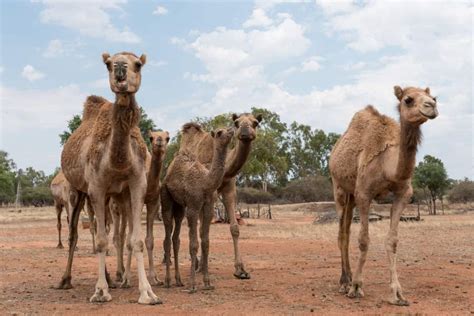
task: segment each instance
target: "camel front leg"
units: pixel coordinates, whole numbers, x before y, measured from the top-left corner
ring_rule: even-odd
[[[250,279],[250,274],[247,272],[245,270],[240,253],[239,244],[239,234],[240,236],[239,226],[237,222],[235,214],[236,202],[236,192],[235,179],[233,179],[221,190],[221,194],[223,199],[223,203],[226,209],[227,215],[230,220],[230,232],[233,240],[234,252],[234,265],[235,269],[234,276],[239,279]]]
[[[412,190],[411,186],[407,186],[406,188],[396,193],[396,197],[391,209],[391,214],[390,229],[385,241],[385,246],[388,257],[390,268],[390,286],[392,293],[389,299],[390,304],[401,306],[408,306],[409,302],[403,297],[401,286],[399,282],[396,268],[398,236],[398,226],[401,215],[412,195]]]
[[[203,274],[204,290],[212,290],[215,288],[210,283],[208,268],[209,254],[209,232],[212,219],[213,215],[213,211],[214,203],[209,201],[204,204],[203,208],[203,212],[201,218],[200,228],[201,246],[201,270]]]
[[[161,191],[161,195],[162,215],[164,225],[165,233],[165,237],[163,241],[164,258],[164,262],[166,265],[165,287],[169,288],[171,285],[170,259],[171,253],[171,236],[173,229],[173,217],[172,208],[173,202],[170,195],[167,190],[166,187],[162,187]]]
[[[140,296],[137,303],[153,305],[162,303],[154,293],[148,280],[146,274],[143,255],[144,243],[141,234],[141,215],[144,203],[144,198],[146,191],[146,180],[144,172],[143,176],[130,183],[132,221],[128,224],[132,227],[131,238],[129,248],[133,248],[137,264]]]
[[[159,198],[158,198],[151,201],[146,204],[147,214],[146,223],[147,229],[145,241],[148,255],[148,277],[152,285],[162,285],[163,283],[158,277],[154,265],[154,256],[153,252],[154,246],[154,239],[153,230],[154,220],[156,216],[159,206]]]
[[[369,210],[371,199],[367,196],[362,194],[358,194],[355,199],[357,207],[359,211],[360,220],[359,247],[360,253],[356,270],[354,274],[352,284],[347,296],[351,298],[359,298],[364,296],[364,293],[362,289],[362,273],[366,260],[369,244],[368,218]]]
[[[106,201],[105,196],[105,192],[101,191],[98,186],[89,186],[89,195],[95,214],[97,225],[97,240],[96,249],[99,261],[98,280],[95,287],[95,292],[90,299],[90,302],[106,302],[111,300],[112,298],[109,292],[109,288],[106,276],[106,262],[105,264],[106,253],[108,246],[108,240],[106,231],[105,214],[106,209],[105,205]]]
[[[180,237],[180,232],[184,215],[184,208],[176,203],[173,203],[173,215],[175,222],[175,226],[172,238],[173,244],[174,261],[175,269],[175,276],[176,286],[180,287],[184,286],[183,282],[182,282],[180,274],[179,261]],[[168,257],[168,262],[170,261]]]
[[[117,201],[111,199],[110,206],[113,222],[114,228],[113,241],[116,251],[116,263],[117,261],[116,280],[118,282],[123,282],[123,278],[125,269],[123,261],[124,242],[126,233],[126,228],[127,218],[123,214],[123,208],[119,205]]]
[[[196,267],[195,263],[197,259],[197,253],[199,244],[198,239],[197,229],[199,209],[198,208],[192,209],[187,208],[190,215],[187,216],[187,220],[189,229],[189,250],[191,258],[191,286],[188,293],[194,293],[197,291],[196,282]]]
[[[73,192],[71,189],[70,198],[70,202],[73,207],[71,207],[72,211],[71,218],[69,222],[69,242],[68,259],[66,269],[64,274],[59,284],[55,289],[68,289],[72,288],[71,281],[71,272],[74,255],[77,243],[78,236],[77,227],[79,219],[79,216],[84,204],[85,194],[80,192]]]

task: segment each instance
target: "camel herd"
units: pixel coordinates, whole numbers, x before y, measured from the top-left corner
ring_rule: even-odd
[[[161,171],[169,139],[168,132],[148,132],[152,146],[150,153],[138,127],[140,112],[135,97],[141,85],[141,70],[146,62],[146,55],[138,57],[132,53],[122,52],[112,56],[105,52],[102,57],[108,71],[110,87],[115,96],[114,103],[97,96],[89,96],[84,105],[82,123],[65,144],[61,157],[61,171],[51,183],[58,217],[58,248],[62,248],[61,237],[61,211],[65,207],[69,225],[69,250],[66,268],[58,289],[71,289],[71,270],[78,237],[77,229],[80,212],[86,202],[91,225],[93,247],[99,259],[99,276],[90,302],[106,302],[112,299],[108,289],[114,285],[105,265],[109,227],[113,223],[113,241],[117,254],[116,278],[122,288],[130,286],[132,253],[136,258],[140,293],[138,304],[161,304],[151,286],[164,284],[158,277],[153,260],[154,239],[153,224],[161,203],[161,214],[165,229],[164,246],[164,261],[166,265],[165,287],[171,287],[171,245],[173,245],[176,286],[183,286],[179,270],[180,231],[182,221],[185,216],[189,227],[189,248],[191,259],[191,276],[190,293],[197,292],[196,273],[201,272],[203,276],[203,290],[213,290],[208,273],[209,233],[216,196],[221,195],[230,223],[230,230],[233,240],[235,266],[234,277],[241,279],[251,278],[244,267],[239,248],[239,227],[235,218],[236,198],[236,177],[249,157],[253,140],[257,137],[257,128],[263,117],[249,114],[233,115],[233,126],[206,133],[197,123],[187,123],[182,127],[180,148],[168,168],[162,183],[160,183]],[[338,245],[341,252],[342,273],[340,279],[340,292],[351,298],[362,297],[362,272],[369,246],[368,213],[371,200],[392,191],[396,197],[391,212],[390,228],[385,242],[390,268],[390,287],[392,292],[389,302],[396,305],[409,305],[403,295],[396,269],[396,258],[398,225],[401,213],[412,195],[411,181],[417,148],[421,140],[420,125],[438,115],[436,98],[432,97],[429,89],[396,87],[395,94],[399,102],[400,123],[379,113],[374,107],[368,106],[355,114],[347,130],[334,146],[329,163],[339,221]],[[359,237],[360,254],[354,276],[351,271],[348,252],[352,213],[355,206],[359,209],[361,226]],[[141,214],[146,203],[146,239],[142,239]],[[148,272],[146,272],[143,254],[145,245],[148,253]],[[123,259],[125,244],[128,250],[125,265]],[[197,258],[200,237],[201,261]],[[229,149],[231,141],[236,145]],[[200,226],[198,239],[198,221]]]

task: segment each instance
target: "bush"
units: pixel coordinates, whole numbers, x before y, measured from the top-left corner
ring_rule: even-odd
[[[243,188],[239,188],[237,189],[237,193],[238,201],[241,202],[249,204],[266,203],[271,203],[275,198],[271,193],[262,191],[251,187],[245,187]]]
[[[333,201],[333,191],[331,182],[329,178],[319,175],[316,176],[311,176],[291,181],[282,191],[282,198],[291,202],[294,203],[312,202],[319,201]]]
[[[474,200],[474,181],[471,181],[467,178],[462,181],[457,182],[459,183],[454,184],[453,188],[449,191],[448,196],[448,200],[453,203],[462,203],[473,202]]]

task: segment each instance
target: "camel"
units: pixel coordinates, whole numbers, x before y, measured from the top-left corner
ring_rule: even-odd
[[[429,88],[423,89],[411,87],[403,89],[396,85],[393,90],[399,102],[398,109],[400,116],[400,123],[380,113],[370,105],[355,114],[347,130],[337,142],[332,151],[329,164],[339,222],[338,244],[341,254],[342,271],[340,279],[340,292],[352,298],[365,296],[362,290],[362,271],[365,263],[369,245],[368,222],[369,207],[372,200],[391,191],[396,196],[391,209],[390,229],[385,241],[385,248],[388,256],[390,268],[390,287],[392,292],[389,300],[391,304],[403,306],[410,304],[403,296],[396,269],[396,254],[398,239],[398,226],[401,214],[412,195],[411,181],[416,161],[416,152],[422,136],[420,126],[428,120],[438,117],[436,98],[432,97]],[[354,205],[360,212],[359,255],[358,264],[353,277],[351,271],[348,253],[350,230]]]
[[[147,153],[147,192],[145,197],[145,201],[147,212],[147,231],[145,241],[147,249],[149,264],[148,277],[152,285],[161,285],[164,283],[159,280],[154,267],[153,258],[154,239],[153,234],[153,224],[158,212],[160,192],[160,178],[162,167],[166,152],[167,145],[170,139],[168,131],[149,131],[149,137],[151,144],[151,154]],[[116,280],[124,283],[124,274],[125,268],[123,262],[123,250],[127,221],[125,216],[123,216],[123,209],[111,198],[111,208],[113,216],[114,226],[114,244],[117,251],[117,265]],[[127,259],[127,266],[130,262],[130,259]]]
[[[57,219],[58,241],[57,248],[61,249],[64,248],[61,239],[61,231],[62,227],[61,220],[61,215],[64,207],[66,210],[67,222],[69,223],[70,212],[69,205],[69,183],[66,179],[63,172],[59,170],[59,172],[53,179],[51,183],[50,187],[53,197],[56,211]]]
[[[154,266],[154,262],[153,251],[154,247],[153,224],[158,212],[160,201],[160,179],[162,167],[170,137],[168,131],[149,131],[149,138],[152,145],[151,149],[151,161],[148,168],[147,183],[147,190],[145,198],[145,202],[147,211],[147,218],[146,222],[147,228],[146,236],[145,240],[148,256],[149,267],[148,272],[148,277],[152,285],[160,285],[164,282],[160,281],[156,273]]]
[[[63,245],[61,239],[61,215],[64,207],[66,209],[67,221],[69,224],[70,212],[69,198],[70,190],[70,184],[66,179],[61,169],[59,172],[53,179],[50,186],[53,197],[57,215],[58,243],[57,248],[62,249]],[[93,253],[96,253],[95,246],[95,226],[94,213],[92,207],[88,198],[86,198],[87,204],[87,210],[89,218],[90,226],[90,230],[92,238],[93,249]]]
[[[147,149],[138,126],[140,112],[134,96],[141,85],[141,70],[146,61],[146,55],[138,57],[132,53],[123,52],[110,56],[107,52],[102,55],[103,61],[108,68],[110,88],[115,95],[115,102],[111,103],[105,99],[97,96],[89,96],[85,103],[82,123],[66,142],[62,154],[62,169],[71,186],[71,203],[74,207],[71,215],[69,240],[70,248],[67,266],[59,288],[71,288],[71,270],[74,252],[72,251],[77,243],[77,226],[80,210],[84,204],[85,194],[89,196],[97,221],[97,250],[99,262],[99,276],[90,302],[106,302],[111,300],[105,263],[105,253],[108,247],[105,218],[110,198],[114,198],[124,209],[130,224],[127,239],[127,248],[135,253],[137,264],[140,296],[138,300],[139,304],[157,304],[161,302],[153,292],[145,273],[143,254],[144,243],[141,236],[140,218],[146,192],[146,157]]]
[[[166,268],[165,286],[170,287],[170,268],[171,236],[173,228],[173,218],[175,222],[175,227],[173,235],[173,242],[175,266],[175,276],[177,285],[182,286],[179,270],[179,262],[178,258],[179,248],[179,237],[182,219],[186,216],[189,228],[189,246],[191,258],[191,284],[190,293],[196,292],[196,282],[195,278],[198,246],[197,226],[198,218],[200,219],[200,231],[202,256],[201,269],[203,273],[204,289],[209,290],[213,289],[210,283],[208,268],[209,240],[209,230],[213,214],[217,188],[221,185],[225,170],[226,158],[228,151],[227,147],[233,136],[233,129],[220,129],[210,134],[204,132],[197,123],[188,123],[183,126],[182,145],[186,144],[190,138],[197,136],[208,138],[214,143],[211,164],[207,166],[199,161],[195,152],[189,151],[186,146],[182,146],[168,168],[161,190],[162,216],[165,227],[165,237],[164,244]]]
[[[232,118],[235,128],[235,132],[234,136],[236,145],[227,155],[224,177],[222,183],[217,190],[217,193],[221,195],[224,206],[228,217],[230,221],[230,232],[233,240],[234,254],[234,264],[235,270],[233,276],[239,279],[250,279],[250,275],[245,269],[241,256],[239,246],[239,237],[240,233],[238,223],[236,219],[236,204],[237,200],[236,177],[248,159],[251,150],[252,142],[256,139],[257,133],[257,128],[262,119],[262,114],[255,116],[248,113],[239,114],[232,114]],[[200,162],[204,164],[210,164],[213,156],[213,145],[212,138],[203,134],[196,133],[181,143],[181,147],[187,147],[189,151],[195,152]]]

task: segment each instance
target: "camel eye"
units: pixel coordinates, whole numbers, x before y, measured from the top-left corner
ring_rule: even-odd
[[[407,97],[405,100],[405,104],[410,107],[413,105],[413,98],[411,97]]]
[[[139,72],[141,70],[142,64],[142,63],[137,61],[135,64],[136,71]]]

